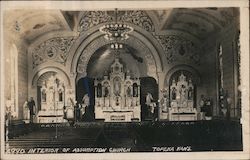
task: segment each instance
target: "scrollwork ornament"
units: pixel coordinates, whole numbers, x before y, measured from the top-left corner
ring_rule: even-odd
[[[32,50],[32,60],[33,68],[34,68],[43,63],[49,60],[50,60],[63,64],[66,62],[70,48],[72,45],[74,41],[74,37],[56,37],[45,41]]]
[[[92,27],[102,23],[111,22],[113,22],[115,18],[114,15],[110,15],[105,11],[88,11],[82,16],[79,22],[79,31],[81,32],[86,31]],[[129,23],[134,24],[150,32],[153,32],[154,30],[154,26],[152,21],[146,13],[145,11],[125,11],[119,18],[118,16],[118,21],[120,21]]]
[[[184,39],[184,38],[178,36],[172,35],[155,35],[156,38],[160,43],[162,47],[165,52],[167,60],[169,64],[174,62],[176,61],[180,61],[186,58],[191,59],[189,60],[195,62],[195,64],[199,65],[200,63],[200,58],[199,51],[200,53],[200,48],[195,45],[192,41]]]

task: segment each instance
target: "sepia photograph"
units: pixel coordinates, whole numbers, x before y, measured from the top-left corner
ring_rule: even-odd
[[[91,1],[87,2],[75,1],[49,1],[25,2],[5,1],[1,2],[1,81],[0,85],[1,93],[1,159],[157,159],[249,159],[249,14],[248,1],[215,1],[203,3],[198,1],[176,1],[120,1]]]

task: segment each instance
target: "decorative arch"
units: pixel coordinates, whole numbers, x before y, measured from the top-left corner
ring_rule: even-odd
[[[46,68],[45,68],[35,73],[32,79],[32,84],[30,84],[34,87],[36,86],[38,81],[40,77],[49,72],[53,72],[58,74],[65,82],[68,86],[71,86],[70,78],[68,76],[64,71],[58,68],[54,67],[48,67]]]
[[[149,32],[145,31],[143,31],[144,33],[139,32],[139,30],[142,31],[142,29],[137,26],[131,26],[135,28],[135,30],[129,39],[121,43],[128,45],[133,48],[137,49],[139,52],[144,54],[147,65],[148,71],[148,75],[154,77],[158,82],[158,78],[157,73],[162,71],[163,70],[162,61],[163,55],[161,54],[164,54],[162,49],[159,43],[153,37]],[[72,50],[74,56],[72,56],[71,67],[70,72],[73,73],[78,73],[78,79],[82,77],[86,76],[86,68],[89,60],[92,55],[99,48],[110,43],[110,42],[103,38],[103,33],[102,35],[99,31],[98,33],[98,27],[99,29],[100,25],[96,25],[94,30],[93,28],[89,29],[91,30],[92,34],[87,34],[89,35],[83,34],[78,40],[78,47],[74,46],[75,50],[76,51]],[[150,39],[146,38],[145,35],[148,36],[152,36]],[[150,41],[149,40],[154,40],[154,42]]]
[[[193,79],[196,83],[197,84],[201,83],[200,75],[198,71],[192,67],[187,65],[178,65],[174,67],[168,71],[165,77],[164,83],[164,87],[166,87],[170,85],[169,83],[172,76],[175,72],[182,70],[190,72],[193,76]]]

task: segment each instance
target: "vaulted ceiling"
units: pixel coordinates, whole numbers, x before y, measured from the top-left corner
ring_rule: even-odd
[[[179,8],[177,9],[155,10],[149,10],[141,12],[128,12],[131,16],[138,17],[131,20],[132,23],[140,25],[137,21],[148,18],[147,23],[152,23],[152,29],[151,31],[157,34],[163,34],[166,32],[176,32],[183,36],[187,36],[186,38],[192,37],[198,41],[202,41],[213,34],[219,32],[223,28],[235,21],[239,15],[238,10],[234,8],[205,8],[189,9]],[[105,12],[108,14],[99,14],[98,12],[80,11],[71,11],[49,10],[11,10],[5,12],[4,26],[8,34],[13,34],[17,35],[28,44],[33,42],[36,39],[43,35],[53,31],[72,31],[79,32],[79,27],[87,27],[86,22],[91,22],[92,26],[96,24],[101,23],[100,18],[108,18],[111,16],[113,11]],[[126,16],[125,21],[131,21]],[[143,21],[140,23],[146,23]],[[141,24],[146,25],[148,24]]]

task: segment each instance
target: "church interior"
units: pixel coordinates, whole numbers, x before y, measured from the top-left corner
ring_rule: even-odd
[[[37,147],[43,148],[60,147],[129,147],[133,151],[151,151],[153,146],[192,146],[192,151],[216,151],[231,150],[238,151],[242,150],[241,102],[240,61],[240,46],[239,42],[240,28],[240,13],[239,8],[169,8],[158,10],[128,10],[117,8],[107,10],[72,11],[68,10],[8,10],[3,13],[4,40],[3,44],[4,48],[3,62],[4,68],[5,138],[5,149],[19,147],[27,149]]]

